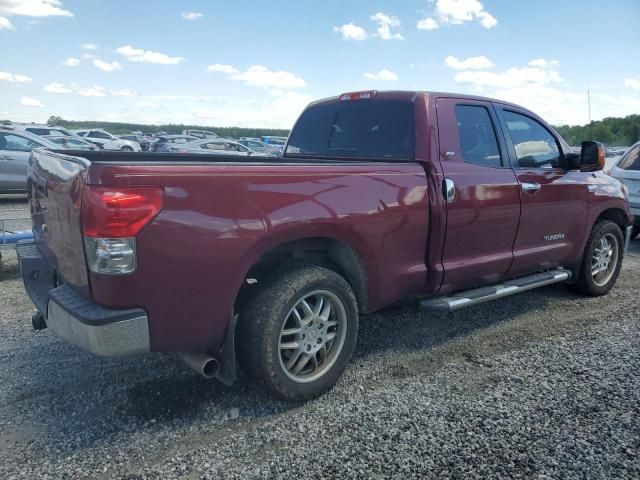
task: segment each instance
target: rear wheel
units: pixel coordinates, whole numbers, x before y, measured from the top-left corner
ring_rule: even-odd
[[[640,226],[634,226],[632,230],[631,239],[633,240],[639,237],[640,235]]]
[[[316,397],[332,387],[344,371],[355,349],[358,326],[357,304],[352,289],[343,277],[328,269],[315,266],[306,266],[285,273],[273,279],[260,289],[247,303],[246,308],[241,309],[239,329],[239,361],[248,374],[278,396],[291,400],[302,400]]]
[[[121,147],[122,152],[123,151],[132,152],[133,150],[133,148],[129,146],[125,146]]]
[[[594,226],[586,244],[579,277],[575,287],[581,292],[590,296],[600,296],[609,292],[618,278],[623,258],[624,239],[620,227],[612,221],[606,220],[599,220]]]

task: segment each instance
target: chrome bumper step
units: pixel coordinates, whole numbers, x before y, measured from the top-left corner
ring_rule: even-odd
[[[420,302],[420,306],[425,309],[433,311],[445,312],[458,310],[462,308],[482,303],[540,287],[569,280],[571,277],[571,271],[563,269],[558,269],[549,271],[515,279],[496,285],[460,292],[450,296],[433,298],[426,299]]]

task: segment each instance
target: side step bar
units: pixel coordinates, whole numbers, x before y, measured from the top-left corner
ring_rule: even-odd
[[[426,299],[420,302],[420,306],[425,309],[433,311],[446,312],[458,310],[462,308],[478,304],[544,286],[569,280],[571,277],[571,271],[563,269],[557,269],[550,271],[536,274],[511,280],[494,286],[484,287],[457,293],[451,296]]]

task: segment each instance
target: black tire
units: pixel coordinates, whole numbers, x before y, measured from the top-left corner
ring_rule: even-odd
[[[358,313],[356,300],[352,289],[345,279],[334,271],[316,266],[301,266],[266,280],[264,285],[246,300],[244,308],[240,307],[240,315],[238,327],[238,360],[244,372],[272,393],[287,400],[307,400],[318,396],[330,389],[343,373],[351,358],[356,345],[358,326]],[[324,349],[324,359],[317,363],[318,372],[323,364],[326,369],[318,378],[302,383],[291,378],[286,366],[282,347],[281,340],[285,326],[291,321],[293,309],[303,300],[318,292],[330,295],[331,302],[336,302],[335,311],[329,310],[335,321],[339,313],[341,320],[336,324],[345,325],[330,345]],[[296,334],[297,343],[303,343],[304,335]],[[311,331],[307,336],[307,343],[312,335],[317,334]],[[306,352],[298,353],[301,359],[305,358]]]
[[[121,147],[121,151],[132,152],[134,151],[132,147],[126,146]]]
[[[632,230],[631,239],[634,240],[640,236],[640,226],[634,226]]]
[[[594,226],[588,238],[581,263],[580,273],[576,283],[573,285],[573,289],[589,296],[601,296],[607,294],[614,285],[619,275],[622,263],[624,252],[624,238],[620,227],[614,222],[607,220],[598,220]],[[603,284],[599,285],[592,274],[592,262],[596,248],[601,239],[606,236],[613,238],[617,241],[617,256],[610,278]]]

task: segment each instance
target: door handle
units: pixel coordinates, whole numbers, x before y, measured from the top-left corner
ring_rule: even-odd
[[[453,202],[455,198],[455,183],[450,178],[445,178],[443,181],[443,195],[446,202],[449,203]]]
[[[521,186],[523,191],[530,193],[534,193],[540,190],[541,186],[541,185],[536,182],[522,182]]]

